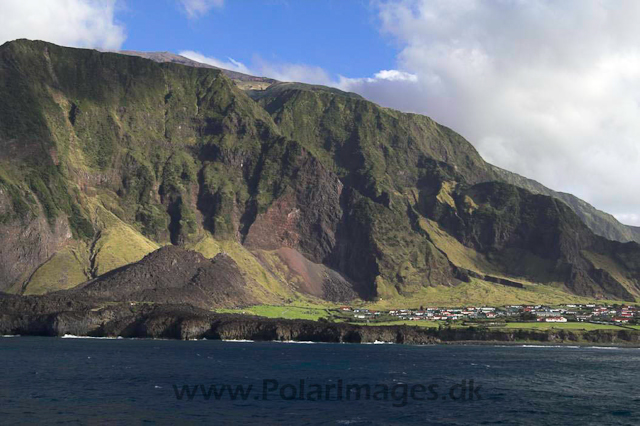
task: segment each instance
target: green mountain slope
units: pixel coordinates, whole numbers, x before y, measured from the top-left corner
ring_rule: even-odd
[[[0,46],[0,237],[0,290],[33,295],[72,287],[89,280],[98,287],[116,271],[167,244],[200,251],[206,258],[226,253],[242,276],[230,281],[238,298],[255,303],[283,303],[299,298],[315,301],[409,297],[427,288],[477,282],[499,286],[537,283],[577,295],[634,300],[639,294],[640,245],[615,243],[594,235],[565,203],[503,183],[490,183],[505,180],[461,136],[426,117],[382,108],[355,95],[317,86],[276,83],[264,90],[244,92],[219,70],[153,61],[138,57],[56,46],[48,43],[20,40]],[[232,299],[212,294],[221,286],[200,282],[212,303],[234,304]],[[188,287],[214,273],[184,264],[195,272],[188,277]],[[184,262],[200,262],[198,257],[183,255]]]
[[[503,181],[523,188],[535,193],[552,196],[561,200],[568,204],[593,232],[608,239],[622,242],[635,241],[640,243],[640,228],[622,224],[613,216],[597,209],[584,201],[570,194],[554,191],[535,181],[495,166],[489,165],[493,172],[492,179]],[[272,79],[251,76],[227,70],[221,70],[235,82],[238,87],[250,91],[255,98],[270,98],[273,91],[282,91],[285,87],[290,88],[296,83],[286,83],[275,86],[278,82]],[[166,52],[144,52],[126,51],[121,53],[143,57],[159,62],[166,62],[177,63],[190,66],[216,68],[209,65],[196,62],[184,57]],[[267,95],[259,92],[268,88],[272,89]],[[352,93],[347,96],[358,97]]]

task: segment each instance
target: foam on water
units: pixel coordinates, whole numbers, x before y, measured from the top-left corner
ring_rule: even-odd
[[[105,337],[85,336],[81,336],[69,334],[65,334],[60,338],[67,339],[91,339],[110,340],[114,340],[121,339],[123,338],[119,336],[117,337]]]

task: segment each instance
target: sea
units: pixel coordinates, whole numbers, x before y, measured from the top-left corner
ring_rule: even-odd
[[[446,345],[418,346],[383,344],[333,344],[233,341],[197,341],[32,337],[9,337],[0,337],[0,424],[142,424],[369,425],[423,424],[430,425],[640,425],[640,349],[632,348],[525,345]]]

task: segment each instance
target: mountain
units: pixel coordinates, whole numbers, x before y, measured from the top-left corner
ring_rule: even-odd
[[[590,208],[572,206],[534,187],[532,183],[488,164],[463,137],[427,117],[385,109],[359,96],[326,87],[273,81],[258,90],[243,90],[219,69],[92,50],[66,48],[39,41],[20,40],[0,45],[0,241],[0,290],[20,294],[42,294],[65,289],[77,297],[219,306],[311,300],[398,300],[424,296],[429,290],[467,285],[556,292],[560,294],[633,301],[640,295],[640,244],[609,241],[590,230],[601,223],[583,220]]]
[[[640,227],[635,227],[622,224],[615,217],[596,208],[571,194],[558,192],[548,188],[536,181],[524,177],[496,166],[490,165],[494,172],[493,178],[524,188],[532,192],[555,197],[567,203],[593,232],[608,239],[622,242],[635,241],[640,243]],[[251,76],[230,70],[221,69],[223,73],[238,85],[241,89],[249,91],[259,91],[251,96],[260,97],[259,92],[279,82],[268,78]],[[121,51],[117,53],[143,57],[158,62],[168,62],[197,67],[219,68],[202,63],[168,52],[155,52]],[[351,93],[350,96],[359,96]]]

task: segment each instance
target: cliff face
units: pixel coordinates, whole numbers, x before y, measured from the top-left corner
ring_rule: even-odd
[[[457,280],[475,276],[517,277],[521,280],[562,286],[577,294],[633,300],[638,294],[638,269],[621,261],[618,252],[633,252],[632,258],[640,255],[639,246],[605,241],[599,234],[621,242],[634,240],[632,229],[621,225],[614,219],[573,196],[552,191],[540,184],[486,163],[472,146],[457,134],[425,117],[381,108],[356,96],[338,94],[325,88],[286,83],[279,83],[249,94],[269,112],[282,132],[289,137],[306,141],[312,151],[345,182],[377,204],[385,207],[371,217],[386,216],[372,232],[374,239],[388,254],[377,262],[383,278],[394,276],[396,290],[409,292],[413,283],[455,284]],[[420,249],[405,236],[419,233],[427,243]],[[407,258],[424,258],[421,262],[413,261],[409,272],[398,267]],[[403,228],[404,244],[394,244],[390,239],[399,240],[395,230]],[[399,245],[402,251],[401,257],[396,250]]]
[[[187,302],[201,307],[285,301],[299,296],[339,301],[410,294],[426,286],[453,285],[472,279],[527,281],[552,285],[576,294],[632,300],[639,295],[640,248],[634,243],[623,245],[598,238],[565,203],[499,182],[507,179],[482,160],[474,148],[460,136],[426,117],[384,109],[358,96],[322,87],[276,82],[264,90],[244,92],[219,70],[156,62],[142,58],[21,40],[0,46],[0,237],[0,290],[29,294],[45,293],[90,282],[75,290],[83,297],[165,303]],[[169,281],[148,276],[170,258],[169,252],[185,269]],[[202,253],[160,251],[126,268],[166,244]],[[141,276],[148,287],[135,287]]]

